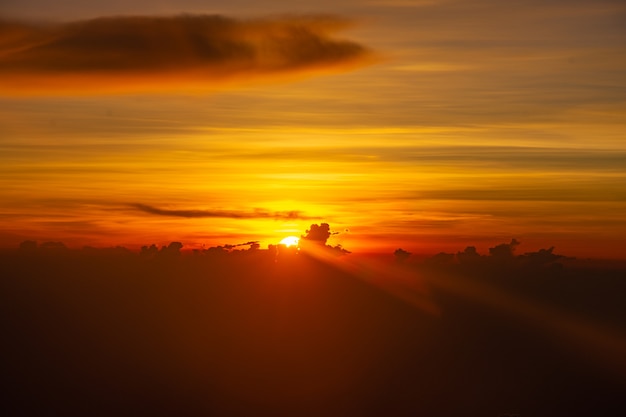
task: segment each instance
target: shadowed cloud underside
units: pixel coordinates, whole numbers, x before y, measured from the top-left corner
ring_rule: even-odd
[[[239,20],[217,15],[179,15],[164,17],[130,16],[122,17],[104,17],[61,24],[40,24],[6,20],[0,20],[0,88],[6,91],[36,94],[74,91],[83,93],[170,90],[174,88],[214,89],[226,83],[248,82],[263,78],[300,74],[304,72],[336,70],[363,64],[371,58],[365,47],[355,42],[332,39],[329,34],[348,25],[347,21],[331,16],[290,16],[262,19]]]

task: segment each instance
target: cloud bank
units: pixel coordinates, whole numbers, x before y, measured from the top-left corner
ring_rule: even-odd
[[[249,212],[228,210],[178,210],[162,209],[149,205],[137,203],[128,205],[137,210],[154,215],[189,218],[220,218],[243,219],[264,219],[262,218],[281,220],[296,220],[294,219],[305,220],[316,219],[316,217],[307,216],[298,211],[289,211],[271,212],[266,210],[258,209]]]
[[[333,39],[332,33],[346,26],[350,22],[331,16],[289,16],[276,18],[241,20],[215,15],[179,15],[166,17],[133,16],[129,17],[108,17],[58,24],[38,24],[0,19],[0,87],[4,91],[17,93],[112,92],[168,90],[177,89],[214,89],[229,83],[250,82],[262,78],[301,74],[305,72],[335,71],[364,64],[372,58],[365,47],[355,42]]]

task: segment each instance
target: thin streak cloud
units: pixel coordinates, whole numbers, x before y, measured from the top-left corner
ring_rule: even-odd
[[[137,203],[129,204],[129,206],[142,212],[155,215],[174,217],[191,218],[220,218],[243,219],[264,219],[287,220],[309,220],[318,219],[318,217],[307,216],[298,211],[283,211],[273,212],[261,209],[257,209],[248,212],[244,211],[224,210],[179,210],[163,209],[144,204]]]
[[[6,20],[0,20],[0,87],[6,91],[34,93],[56,93],[70,91],[85,93],[119,91],[161,91],[175,88],[214,89],[230,83],[248,82],[273,76],[293,75],[305,72],[334,71],[365,64],[372,55],[359,43],[331,38],[332,33],[348,25],[348,21],[331,16],[289,16],[276,18],[241,20],[215,15],[179,15],[164,17],[132,16],[105,17],[61,24],[40,24]]]

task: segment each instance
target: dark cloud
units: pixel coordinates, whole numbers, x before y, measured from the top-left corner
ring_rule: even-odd
[[[222,246],[223,248],[228,249],[233,249],[238,247],[247,246],[257,248],[261,245],[259,245],[259,241],[249,241],[247,242],[235,244],[226,244]]]
[[[536,266],[540,266],[549,265],[566,258],[564,255],[554,254],[554,246],[547,249],[539,249],[539,251],[533,252],[525,253],[522,257],[528,265]]]
[[[222,16],[196,15],[180,15],[164,17],[129,16],[125,17],[107,17],[61,24],[39,24],[0,20],[0,85],[4,89],[62,92],[67,90],[92,91],[182,88],[213,88],[226,82],[241,81],[248,82],[260,77],[349,66],[361,63],[369,56],[364,47],[354,42],[333,39],[328,35],[346,25],[346,21],[330,16],[287,17],[250,20],[238,20]]]
[[[401,248],[399,248],[394,251],[395,260],[401,262],[407,259],[411,256],[411,253]]]
[[[316,242],[322,244],[326,244],[326,242],[331,235],[329,223],[321,223],[320,225],[314,224],[311,225],[309,230],[306,231],[306,235],[303,235],[301,238],[308,241]]]
[[[313,248],[323,248],[330,253],[334,255],[339,256],[351,253],[350,251],[344,248],[340,244],[333,246],[325,244],[330,237],[330,236],[339,234],[339,232],[331,231],[328,223],[323,223],[319,224],[312,224],[308,230],[307,230],[305,235],[302,235],[299,244],[300,248],[305,252]]]
[[[564,266],[559,261],[571,261],[575,259],[554,253],[555,246],[545,249],[540,249],[535,252],[529,252],[516,256],[515,251],[522,243],[514,238],[508,243],[501,243],[489,248],[489,255],[481,255],[474,246],[469,246],[455,254],[442,252],[431,257],[425,259],[424,264],[430,266],[440,267],[458,266],[457,271],[462,271],[483,274],[500,274],[503,266],[512,271],[516,269],[523,273],[529,269],[550,268],[557,270]],[[398,255],[399,248],[394,254]]]
[[[496,245],[495,247],[489,248],[489,254],[493,257],[499,259],[510,259],[514,257],[515,248],[521,243],[514,238],[513,238],[510,243],[504,243]]]
[[[280,220],[295,219],[315,219],[316,217],[307,216],[302,214],[298,211],[289,211],[271,212],[266,210],[258,209],[249,212],[228,210],[178,210],[162,209],[149,205],[137,203],[133,203],[128,206],[143,212],[156,215],[173,217],[194,218],[221,218],[244,219],[255,219],[264,218]]]
[[[539,270],[475,269],[446,270],[445,274],[410,261],[396,266],[389,257],[348,258],[341,262],[300,255],[277,261],[274,251],[179,252],[181,245],[173,241],[162,254],[155,244],[138,254],[118,248],[26,253],[15,250],[0,250],[3,356],[3,375],[11,382],[1,403],[6,415],[164,415],[163,410],[185,410],[185,415],[251,415],[301,415],[304,403],[310,415],[368,416],[382,414],[391,407],[395,416],[503,415],[545,415],[544,410],[558,410],[555,415],[579,415],[584,408],[609,417],[623,407],[626,343],[624,339],[626,266]],[[431,316],[410,301],[431,298],[439,313]],[[451,392],[467,392],[469,400],[447,401]],[[429,401],[415,401],[417,391],[428,393]]]

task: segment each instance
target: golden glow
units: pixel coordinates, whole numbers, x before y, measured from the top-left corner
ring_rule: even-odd
[[[454,252],[472,244],[484,253],[490,246],[517,237],[528,251],[552,245],[570,256],[622,257],[626,230],[626,153],[623,90],[626,65],[622,27],[615,24],[615,10],[596,9],[590,14],[582,2],[563,21],[550,4],[534,10],[520,2],[515,25],[502,25],[512,14],[495,0],[492,7],[475,9],[475,25],[459,24],[467,16],[449,2],[427,2],[429,10],[403,6],[425,2],[390,1],[384,20],[366,18],[380,15],[380,2],[360,2],[361,27],[344,27],[344,21],[326,17],[284,17],[242,20],[236,12],[225,20],[227,31],[215,27],[218,44],[197,56],[194,22],[213,26],[209,17],[136,18],[145,30],[133,31],[126,18],[107,18],[80,24],[93,36],[83,37],[74,24],[40,27],[27,23],[4,24],[0,39],[0,179],[0,247],[16,247],[22,240],[62,241],[71,247],[122,245],[130,248],[181,241],[187,249],[258,240],[262,248],[287,236],[300,236],[314,223],[329,222],[333,231],[351,231],[330,236],[330,241],[356,253],[366,251]],[[576,19],[588,27],[601,28],[590,44]],[[23,0],[24,11],[38,10],[38,0]],[[380,54],[390,58],[370,66],[370,59]],[[348,30],[345,43],[338,29]],[[89,16],[105,16],[95,9]],[[103,48],[90,48],[91,40]]]
[[[299,238],[294,236],[288,236],[280,241],[280,244],[284,245],[288,247],[294,246],[298,246],[299,242]]]

